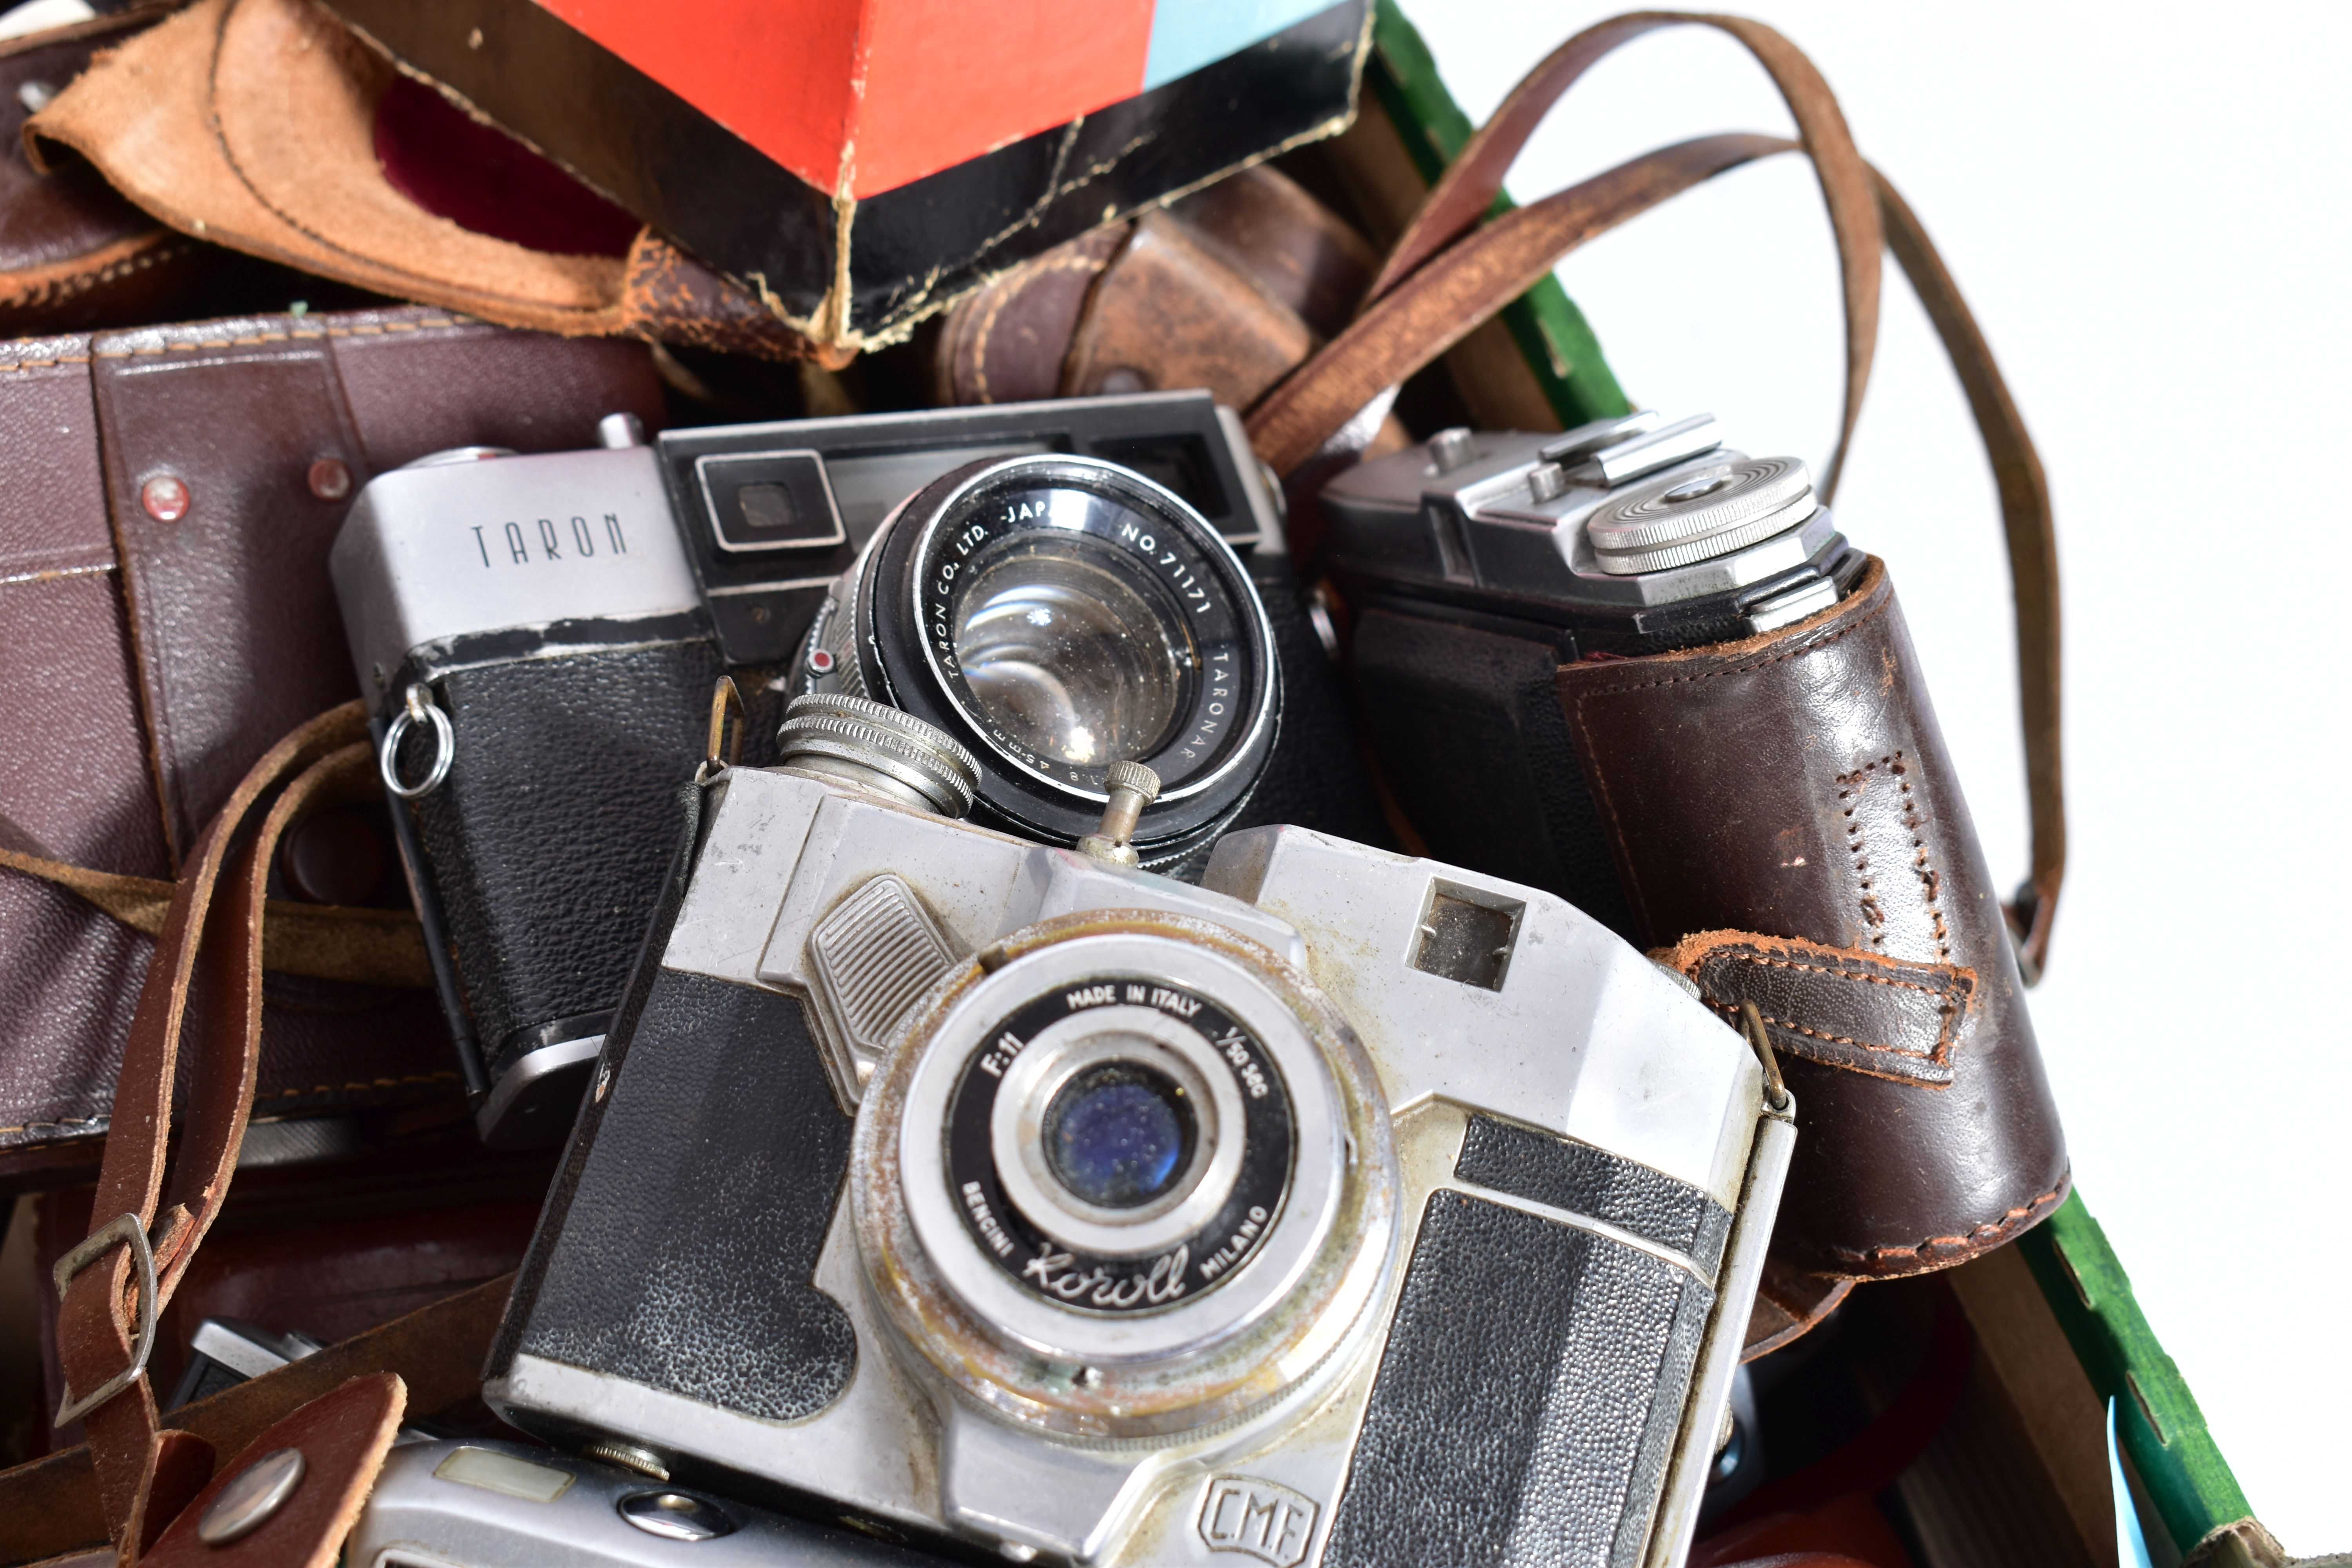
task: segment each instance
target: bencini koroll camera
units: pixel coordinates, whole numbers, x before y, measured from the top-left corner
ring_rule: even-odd
[[[1648,411],[1556,435],[1444,431],[1424,445],[1350,468],[1322,492],[1328,563],[1357,615],[1350,653],[1361,714],[1389,784],[1432,849],[1468,864],[1500,868],[1569,898],[1622,933],[1636,935],[1605,832],[1561,710],[1557,671],[1582,660],[1664,653],[1754,637],[1797,622],[1839,601],[1862,576],[1867,559],[1839,533],[1801,459],[1755,457],[1727,447],[1717,420],[1703,415],[1669,422]]]
[[[332,570],[362,688],[376,704],[395,825],[482,1132],[494,1142],[552,1142],[563,1135],[658,890],[676,830],[672,797],[701,752],[715,679],[730,671],[748,704],[760,763],[796,662],[807,685],[872,690],[1006,760],[973,805],[976,817],[1030,836],[1072,843],[1100,816],[1103,767],[1116,756],[1149,762],[1169,784],[1139,825],[1137,844],[1150,863],[1195,876],[1217,832],[1245,822],[1298,821],[1364,839],[1384,832],[1328,665],[1289,574],[1276,502],[1231,411],[1188,393],[670,431],[648,447],[627,416],[604,422],[605,449],[527,457],[475,448],[440,454],[374,479],[361,495],[333,552]],[[1060,508],[975,533],[967,493],[940,476],[1004,468],[1059,477]],[[1119,694],[1097,732],[1071,728],[1059,713],[1109,681]]]
[[[1291,826],[1223,836],[1197,886],[1139,868],[1132,837],[1162,787],[1150,767],[1065,762],[1109,796],[1094,831],[1065,848],[963,819],[1009,763],[906,711],[853,694],[815,692],[792,702],[772,766],[720,772],[613,1026],[491,1357],[484,1396],[506,1420],[553,1444],[676,1484],[817,1516],[953,1554],[1078,1563],[1673,1563],[1687,1546],[1717,1441],[1794,1131],[1753,1049],[1667,973],[1559,898]],[[1083,640],[1023,679],[1066,693],[1058,721],[1112,736],[1152,677],[1131,668],[1093,683]],[[1032,506],[1086,518],[1102,498],[1087,472],[1060,467],[981,485],[990,520]]]

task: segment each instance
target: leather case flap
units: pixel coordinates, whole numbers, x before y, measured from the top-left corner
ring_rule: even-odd
[[[1733,931],[1711,931],[1688,937],[1664,955],[1664,962],[1696,982],[1708,1003],[1735,1016],[1744,1003],[1756,1003],[1774,1048],[1828,1065],[1937,1089],[1953,1081],[1953,1053],[1973,1010],[1975,972],[1953,965],[1910,963],[1876,953]]]

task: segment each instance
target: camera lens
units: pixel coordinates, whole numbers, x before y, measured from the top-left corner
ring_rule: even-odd
[[[1045,1161],[1055,1178],[1079,1200],[1105,1209],[1128,1209],[1148,1205],[1164,1194],[1188,1170],[1198,1131],[1193,1110],[1183,1088],[1164,1072],[1128,1058],[1096,1063],[1075,1075],[1049,1104],[1043,1124]]]
[[[1184,617],[1160,585],[1135,574],[1118,548],[1083,534],[1009,539],[979,555],[957,604],[953,639],[964,683],[980,707],[1022,745],[1061,763],[1090,766],[1146,755],[1157,748],[1185,702],[1194,656]]]
[[[906,500],[875,536],[813,628],[797,680],[883,701],[940,729],[971,749],[982,763],[975,822],[1071,845],[1100,826],[1112,765],[1129,761],[1150,766],[1162,786],[1132,834],[1145,867],[1164,868],[1206,847],[1243,806],[1263,774],[1279,724],[1279,673],[1270,624],[1248,570],[1214,527],[1174,495],[1137,473],[1092,457],[1046,454],[977,461],[943,475]]]

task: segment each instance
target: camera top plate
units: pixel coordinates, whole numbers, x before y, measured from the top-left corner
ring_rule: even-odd
[[[1203,392],[1189,391],[670,430],[656,440],[660,462],[685,545],[730,665],[781,664],[793,657],[829,584],[848,567],[893,508],[942,474],[976,460],[1054,453],[1098,458],[1134,469],[1183,499],[1236,548],[1280,546],[1278,513],[1234,415]],[[784,485],[790,475],[756,475],[759,466],[804,453],[819,458],[839,532],[818,528],[814,505],[796,506],[794,524],[762,531],[743,526],[737,481]]]

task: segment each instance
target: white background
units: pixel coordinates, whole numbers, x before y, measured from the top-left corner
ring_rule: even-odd
[[[1837,91],[1862,149],[1910,198],[1971,302],[2040,447],[2054,492],[2063,572],[2070,870],[2047,978],[2031,998],[2084,1196],[2126,1263],[2147,1316],[2184,1373],[2257,1513],[2296,1555],[2352,1551],[2352,1268],[2346,1264],[2352,1199],[2352,1030],[2344,996],[2347,838],[2340,657],[2352,595],[2347,297],[2352,291],[2351,9],[2284,5],[2068,7],[2003,1],[1928,8],[1841,0],[1754,0],[1744,6],[1804,47]],[[1835,258],[1810,166],[1792,155],[1727,175],[1571,256],[1559,270],[1631,396],[1671,414],[1714,411],[1744,449],[1824,458],[1836,430],[1843,353]],[[1889,562],[1997,878],[2011,887],[2028,863],[2011,618],[1995,492],[1959,389],[1891,258],[1878,362],[1838,509],[1843,532]],[[1737,44],[1710,29],[1681,28],[1629,44],[1580,82],[1520,160],[1511,189],[1524,202],[1658,144],[1723,129],[1795,133],[1767,78]],[[1455,96],[1476,121],[1557,42],[1616,8],[1500,0],[1404,0]]]

